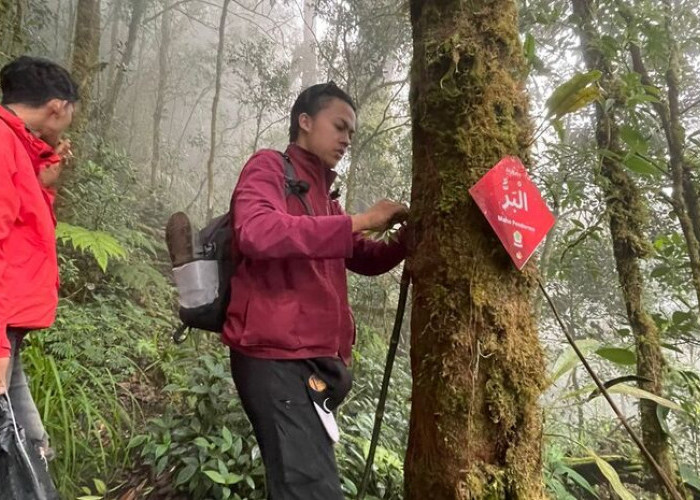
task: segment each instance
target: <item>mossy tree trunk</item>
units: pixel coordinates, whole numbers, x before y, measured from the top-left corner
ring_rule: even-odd
[[[623,157],[615,113],[618,106],[613,105],[608,111],[599,102],[596,106],[596,140],[599,151],[608,151],[614,154],[600,154],[599,184],[605,196],[616,267],[630,326],[635,338],[637,358],[637,375],[646,380],[639,383],[641,388],[654,394],[661,396],[665,362],[661,349],[659,331],[644,303],[644,280],[639,261],[650,255],[651,247],[644,233],[648,212],[641,193],[624,165],[612,156]],[[598,70],[602,72],[601,84],[610,96],[615,96],[616,81],[610,63],[600,49],[602,45],[594,21],[594,3],[590,0],[572,0],[573,11],[581,41],[584,58],[588,70]],[[678,478],[677,466],[672,456],[668,439],[659,422],[656,403],[643,398],[639,403],[643,443],[672,481],[676,480],[679,493],[683,493],[683,487]],[[657,481],[657,493],[667,494],[662,483]]]
[[[535,500],[544,498],[541,471],[541,412],[536,403],[544,384],[544,363],[530,304],[534,282],[531,272],[517,272],[467,190],[505,155],[518,155],[526,162],[532,133],[524,84],[524,63],[519,39],[516,3],[512,0],[410,0],[414,47],[411,95],[413,126],[412,256],[409,262],[414,284],[411,350],[413,389],[409,441],[405,467],[405,488],[407,500],[444,499],[510,499]]]

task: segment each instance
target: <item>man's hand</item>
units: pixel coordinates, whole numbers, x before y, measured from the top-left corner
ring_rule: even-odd
[[[384,199],[376,203],[368,210],[364,213],[358,215],[352,216],[352,225],[353,232],[367,230],[377,230],[382,231],[394,224],[405,221],[408,215],[408,209],[405,205]]]
[[[4,394],[7,390],[7,376],[10,364],[10,357],[6,358],[0,358],[0,395]]]
[[[57,181],[64,167],[69,164],[73,157],[71,150],[71,144],[70,140],[61,140],[55,150],[56,154],[62,158],[60,162],[46,167],[41,170],[38,175],[40,183],[45,187],[53,187]]]

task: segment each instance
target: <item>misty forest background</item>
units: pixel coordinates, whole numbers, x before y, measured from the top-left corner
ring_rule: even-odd
[[[301,88],[333,79],[356,99],[359,128],[349,154],[338,167],[342,201],[347,212],[360,212],[383,196],[407,203],[422,195],[411,190],[421,176],[420,161],[413,159],[410,89],[436,73],[410,75],[418,16],[464,30],[449,32],[438,44],[445,63],[432,88],[460,102],[473,103],[479,92],[455,85],[482,70],[479,44],[469,44],[467,29],[517,30],[512,77],[526,83],[530,118],[528,168],[558,220],[527,272],[542,277],[563,318],[625,414],[686,497],[700,494],[700,396],[698,301],[700,294],[700,79],[700,7],[692,0],[533,0],[519,3],[517,24],[488,24],[488,16],[508,1],[273,0],[0,0],[0,64],[22,53],[47,57],[69,67],[82,87],[81,114],[69,134],[77,156],[62,182],[57,201],[61,298],[55,327],[31,337],[23,355],[32,390],[57,453],[51,469],[64,498],[259,499],[266,497],[260,453],[231,383],[226,351],[215,335],[195,331],[183,345],[172,344],[176,302],[164,240],[164,224],[171,213],[183,209],[199,224],[225,211],[238,175],[247,158],[260,147],[286,147],[289,108]],[[530,382],[540,406],[535,419],[543,425],[534,448],[537,479],[549,498],[650,498],[666,495],[572,353],[541,296],[530,286],[525,293],[545,356],[547,373]],[[344,492],[354,498],[362,475],[398,293],[399,269],[375,279],[349,274],[350,294],[359,333],[354,359],[355,387],[338,415],[342,438],[336,449]],[[406,318],[367,499],[420,498],[417,473],[407,466],[404,497],[404,459],[408,445],[412,383],[410,358],[411,321]],[[466,489],[434,498],[540,498],[540,491],[508,496],[500,486],[514,482],[494,472],[487,481],[466,481]],[[451,197],[466,199],[469,186],[447,172],[439,176],[442,201],[430,209],[448,221],[462,217]],[[506,408],[521,401],[507,392],[486,401],[486,407]],[[443,304],[461,303],[462,291],[449,287],[434,299]],[[478,166],[482,175],[496,161]],[[486,113],[505,112],[495,104]]]

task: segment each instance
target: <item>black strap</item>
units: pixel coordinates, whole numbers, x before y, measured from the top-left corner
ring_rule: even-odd
[[[283,159],[285,180],[285,197],[292,195],[297,197],[303,205],[308,215],[315,215],[305,195],[309,190],[309,184],[305,181],[297,179],[294,167],[289,156],[285,153],[280,153]]]

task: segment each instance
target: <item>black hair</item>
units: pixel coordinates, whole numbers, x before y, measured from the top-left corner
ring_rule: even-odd
[[[347,103],[356,112],[356,108],[352,99],[346,92],[341,89],[332,81],[324,84],[317,84],[309,87],[302,91],[297,98],[291,110],[291,119],[289,133],[290,142],[294,142],[298,139],[299,131],[299,116],[304,113],[313,117],[320,111],[333,99],[337,98]]]
[[[0,89],[2,93],[2,105],[21,104],[36,108],[42,106],[53,99],[65,100],[72,103],[79,100],[78,86],[70,75],[68,71],[59,65],[47,59],[25,56],[21,56],[4,66],[0,71]]]

